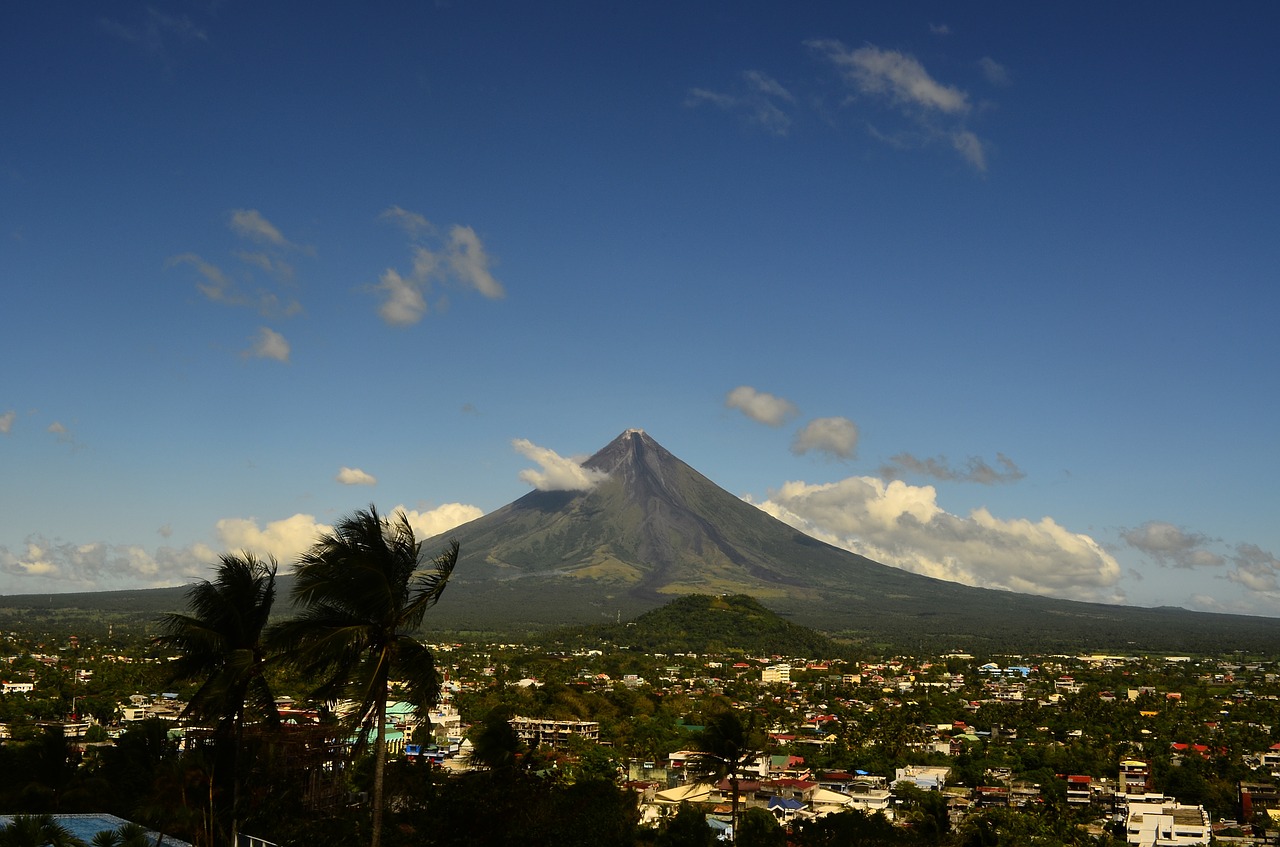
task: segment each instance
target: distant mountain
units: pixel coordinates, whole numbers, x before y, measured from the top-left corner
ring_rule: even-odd
[[[1273,652],[1280,639],[1280,619],[1075,602],[965,586],[903,571],[815,540],[719,487],[639,430],[627,430],[584,463],[600,480],[585,491],[534,491],[489,514],[424,542],[424,553],[433,553],[455,537],[461,544],[461,557],[441,602],[426,616],[429,629],[479,636],[503,636],[577,625],[627,621],[683,595],[749,595],[789,620],[846,641],[894,650],[1046,651],[1091,649],[1112,652]],[[34,620],[86,626],[97,612],[138,616],[184,608],[185,588],[142,591],[0,597],[0,620]],[[289,597],[290,579],[280,579],[279,597]]]
[[[747,594],[797,623],[868,644],[979,649],[1078,649],[1202,651],[1273,649],[1280,634],[1280,620],[1075,602],[971,587],[905,572],[813,539],[720,488],[638,429],[626,431],[583,464],[605,477],[586,491],[534,491],[491,513],[425,542],[427,551],[443,546],[450,537],[460,540],[462,555],[445,598],[428,616],[433,627],[503,631],[628,619],[683,594]]]

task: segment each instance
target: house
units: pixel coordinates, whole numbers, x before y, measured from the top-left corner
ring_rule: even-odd
[[[1119,763],[1119,786],[1118,793],[1123,795],[1146,794],[1151,790],[1151,773],[1149,764],[1139,760],[1124,760]]]
[[[1088,804],[1091,800],[1091,788],[1092,778],[1087,775],[1068,775],[1066,779],[1067,785],[1066,795],[1068,804]]]
[[[946,767],[910,765],[906,767],[895,769],[894,783],[906,781],[923,790],[929,790],[940,791],[944,786],[950,769]]]

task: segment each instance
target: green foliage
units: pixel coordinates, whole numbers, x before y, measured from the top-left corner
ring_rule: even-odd
[[[470,847],[474,845],[572,847],[629,847],[634,843],[638,818],[635,793],[605,781],[588,781],[566,784],[521,770],[504,772],[477,771],[454,776],[437,786],[432,800],[418,816],[392,816],[387,838],[388,847]]]
[[[754,655],[773,655],[838,657],[850,651],[825,636],[787,620],[747,595],[712,595],[693,594],[675,598],[665,605],[641,615],[632,622],[589,627],[575,633],[558,636],[570,643],[598,644],[605,641],[623,648],[652,653],[691,652],[695,653],[724,652],[731,649]]]
[[[793,842],[796,847],[885,847],[906,843],[906,831],[897,828],[880,813],[868,814],[860,811],[852,810],[829,815],[816,819],[797,822],[793,827]]]
[[[786,847],[787,842],[786,832],[765,808],[753,807],[746,810],[739,818],[735,841],[736,847]]]
[[[58,823],[48,813],[35,815],[17,815],[0,833],[0,847],[85,847],[84,842],[74,837],[65,827]]]
[[[292,593],[302,612],[295,619],[282,623],[273,631],[273,641],[291,663],[320,682],[312,696],[324,700],[350,697],[357,705],[351,723],[359,729],[360,745],[372,742],[374,754],[372,845],[378,847],[381,838],[384,798],[386,708],[392,676],[406,685],[405,697],[420,708],[432,705],[439,699],[441,681],[432,652],[414,637],[427,611],[439,601],[456,564],[460,545],[453,541],[425,570],[422,566],[421,547],[403,512],[393,519],[382,518],[372,506],[339,521],[331,532],[322,536],[298,561]]]
[[[714,847],[717,843],[715,834],[708,824],[704,813],[687,803],[681,803],[674,815],[661,826],[656,842],[657,847]]]

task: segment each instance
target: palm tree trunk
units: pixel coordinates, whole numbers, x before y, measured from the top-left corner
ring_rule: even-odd
[[[380,847],[381,834],[383,818],[383,789],[386,755],[385,732],[387,699],[385,693],[379,700],[376,710],[377,714],[376,741],[373,782],[373,805],[371,847]]]
[[[738,834],[739,783],[736,772],[730,775],[731,791],[731,843],[736,845]]]

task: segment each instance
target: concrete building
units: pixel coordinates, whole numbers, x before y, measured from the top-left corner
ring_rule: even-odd
[[[509,721],[520,740],[531,748],[548,747],[557,750],[567,750],[569,738],[576,736],[591,743],[599,743],[599,723],[595,721],[553,720],[515,716]]]
[[[1186,806],[1176,803],[1145,803],[1129,802],[1126,820],[1126,843],[1143,847],[1175,847],[1179,845],[1206,845],[1210,843],[1211,832],[1209,814],[1201,806]]]

